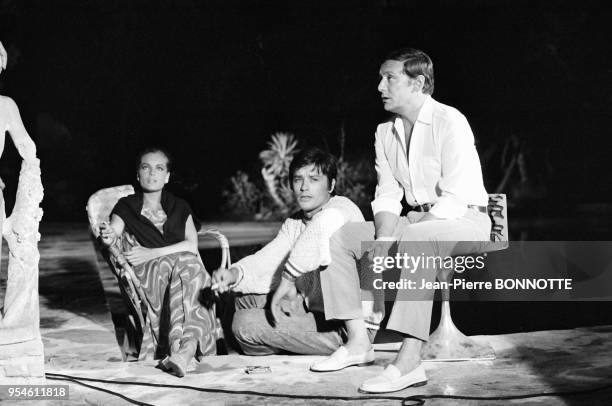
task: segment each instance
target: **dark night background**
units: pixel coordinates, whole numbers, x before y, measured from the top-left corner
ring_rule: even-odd
[[[376,90],[380,60],[392,48],[408,45],[425,50],[434,60],[436,80],[435,99],[458,108],[468,117],[475,133],[489,192],[497,188],[504,173],[502,151],[509,138],[522,147],[529,181],[521,183],[516,170],[504,190],[517,210],[528,205],[530,214],[563,213],[580,205],[609,202],[612,190],[607,174],[608,130],[611,114],[610,8],[596,2],[492,1],[433,1],[426,4],[398,0],[313,2],[235,1],[59,1],[47,2],[1,0],[0,5],[0,37],[9,53],[9,67],[0,77],[0,92],[17,100],[28,131],[37,144],[43,170],[45,220],[85,220],[84,208],[87,197],[99,188],[130,182],[134,177],[134,153],[148,144],[167,146],[176,157],[175,190],[189,200],[203,219],[223,218],[221,191],[225,181],[239,168],[257,173],[258,155],[273,132],[291,131],[304,143],[324,145],[337,155],[339,130],[344,125],[347,157],[354,160],[373,160],[373,129],[385,116]],[[8,145],[0,167],[0,176],[8,181],[8,204],[17,179],[15,149]]]
[[[308,2],[304,1],[97,1],[77,0],[39,1],[0,0],[0,39],[9,52],[9,68],[0,75],[0,93],[15,98],[42,161],[45,221],[86,221],[85,200],[98,189],[131,182],[135,176],[134,154],[144,146],[156,144],[168,147],[175,156],[174,190],[190,202],[199,216],[206,220],[229,219],[220,194],[229,177],[239,169],[258,174],[258,154],[275,131],[293,132],[304,143],[323,145],[339,155],[341,128],[346,134],[346,156],[353,161],[373,161],[373,129],[385,117],[376,88],[381,59],[389,50],[406,45],[423,49],[435,60],[435,98],[464,112],[474,129],[488,191],[496,191],[509,167],[508,157],[520,150],[522,159],[501,190],[509,196],[511,239],[610,240],[612,183],[609,179],[609,129],[612,113],[611,7],[604,2],[553,1],[437,0],[422,2],[393,0]],[[486,307],[458,302],[453,311],[468,334],[560,328],[612,322],[609,303],[490,303]],[[0,175],[8,185],[5,194],[10,209],[16,186],[19,160],[10,140],[0,163]]]

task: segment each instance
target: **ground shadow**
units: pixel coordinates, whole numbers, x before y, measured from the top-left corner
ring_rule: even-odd
[[[612,346],[609,339],[612,334],[612,325],[587,329],[577,329],[583,331],[584,335],[579,335],[564,341],[564,347],[546,348],[538,348],[534,346],[517,346],[508,351],[499,353],[498,358],[495,362],[496,367],[503,367],[506,363],[510,367],[519,363],[527,365],[548,389],[544,392],[562,392],[568,394],[557,397],[563,400],[564,404],[572,406],[595,405],[609,405],[609,397],[612,392],[612,365],[609,361]],[[548,331],[551,336],[557,333],[553,331]],[[544,401],[553,397],[542,397]],[[604,388],[600,390],[592,390],[597,388]]]
[[[108,308],[104,291],[97,269],[93,261],[80,258],[67,258],[41,258],[39,265],[39,295],[45,299],[45,306],[51,309],[61,309],[78,315],[98,324],[107,322]],[[41,327],[61,327],[68,319],[41,317]]]

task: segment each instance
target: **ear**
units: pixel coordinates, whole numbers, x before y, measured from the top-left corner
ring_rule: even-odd
[[[329,193],[332,193],[334,189],[336,184],[336,180],[334,179],[333,179],[330,186]]]
[[[167,173],[166,178],[164,183],[167,184],[169,182],[170,174],[171,173]]]
[[[425,81],[425,77],[422,75],[417,75],[415,79],[414,77],[414,82],[416,89],[417,90],[421,92],[422,92],[424,87]]]

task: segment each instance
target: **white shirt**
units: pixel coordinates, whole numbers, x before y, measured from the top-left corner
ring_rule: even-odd
[[[297,277],[296,288],[303,294],[307,308],[312,311],[324,312],[324,306],[320,283],[319,267],[328,265],[332,262],[328,242],[333,233],[349,222],[365,222],[363,215],[357,206],[346,197],[334,196],[323,206],[321,210],[308,221],[300,217],[287,219],[283,224],[277,236],[259,251],[242,259],[233,265],[241,271],[242,279],[231,289],[235,292],[255,294],[265,294],[275,289],[283,272],[287,272]],[[361,302],[366,327],[378,329],[383,313],[375,309],[374,302],[365,300]]]
[[[384,211],[399,215],[401,211],[401,200],[404,195],[407,203],[412,206],[428,203],[436,204],[429,210],[433,215],[446,219],[458,218],[464,215],[468,205],[488,206],[488,195],[484,187],[481,166],[474,142],[474,136],[465,116],[454,108],[440,103],[428,96],[420,111],[412,131],[409,152],[407,158],[403,122],[398,116],[394,121],[381,124],[377,127],[375,143],[376,157],[375,167],[377,174],[378,182],[372,207],[374,215]]]
[[[277,287],[282,271],[288,272],[297,277],[296,286],[301,292],[305,294],[308,306],[312,310],[323,311],[323,306],[318,272],[313,272],[321,266],[328,266],[332,260],[329,250],[329,241],[332,234],[348,222],[361,222],[365,221],[361,212],[355,204],[346,197],[334,196],[323,206],[321,210],[308,221],[301,217],[289,218],[285,221],[276,237],[259,251],[242,259],[233,265],[240,269],[244,277],[233,287],[234,291],[242,293],[266,294]]]

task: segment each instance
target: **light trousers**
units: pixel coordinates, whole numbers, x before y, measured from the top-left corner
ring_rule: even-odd
[[[330,241],[331,264],[320,273],[326,320],[349,320],[363,318],[362,303],[364,292],[369,292],[376,311],[384,312],[383,294],[389,293],[374,287],[374,280],[382,275],[373,272],[364,250],[371,245],[374,238],[375,231],[373,222],[353,222],[345,225],[333,235]],[[491,223],[488,215],[469,208],[463,217],[456,219],[442,219],[418,223],[425,213],[410,211],[406,217],[401,217],[392,235],[399,241],[388,255],[398,255],[445,257],[478,253],[490,237]],[[386,328],[426,341],[429,336],[433,295],[420,291],[417,295],[400,292],[394,299],[393,307]],[[414,269],[400,268],[400,278],[414,281],[419,286],[423,283],[434,282],[437,270],[421,266]]]

